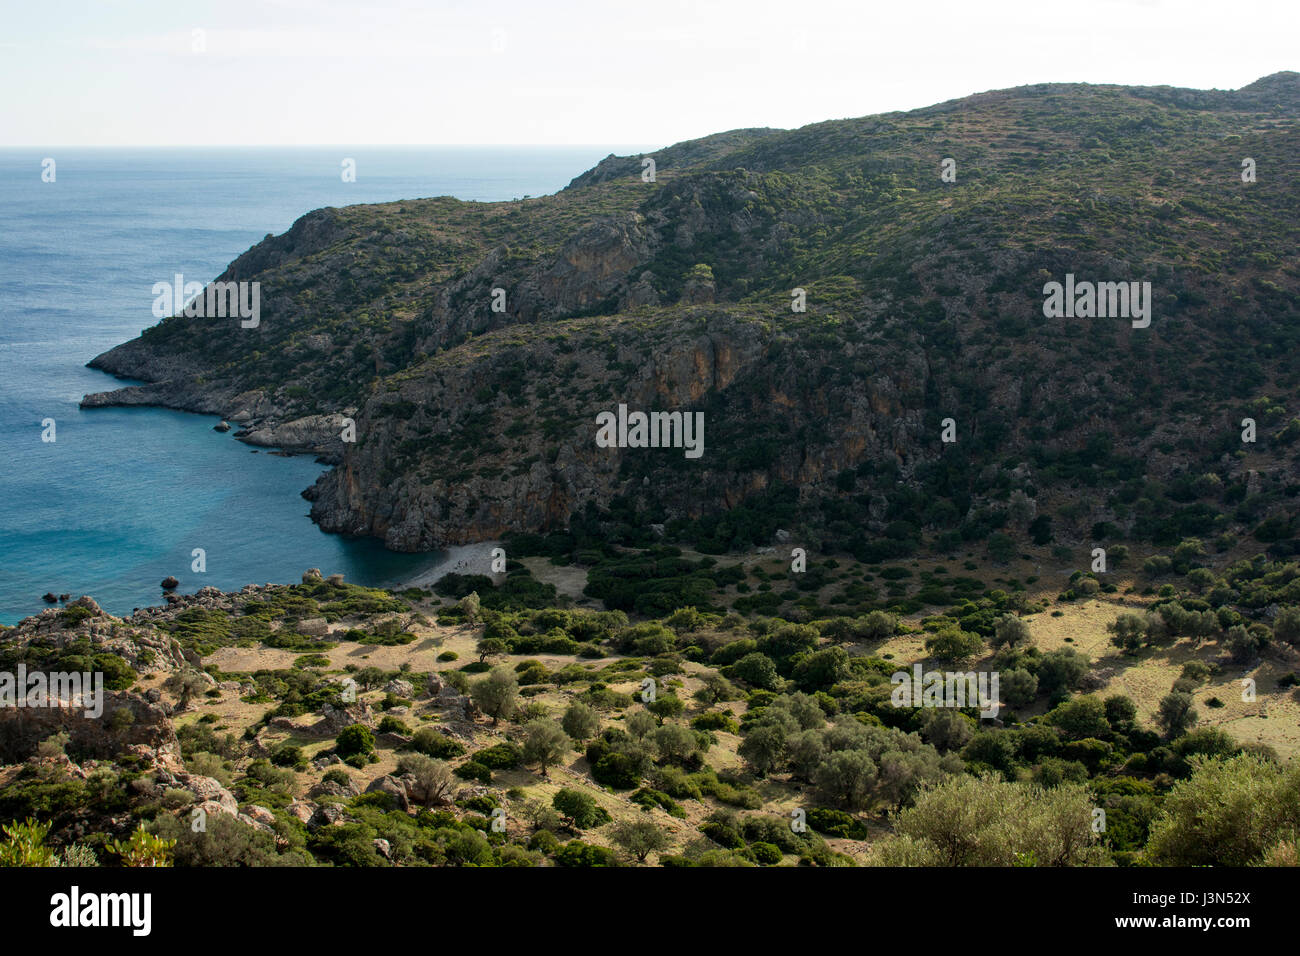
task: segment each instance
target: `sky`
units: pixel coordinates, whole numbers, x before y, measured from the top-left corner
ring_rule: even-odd
[[[916,108],[982,91],[1040,82],[1095,82],[1233,89],[1280,70],[1300,70],[1300,0],[969,0],[965,2],[850,0],[374,0],[49,0],[28,4],[6,0],[0,20],[0,147],[381,144],[667,144],[748,125],[794,128],[811,122]]]

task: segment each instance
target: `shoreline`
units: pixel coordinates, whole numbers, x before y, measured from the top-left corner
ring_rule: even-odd
[[[491,553],[493,549],[504,546],[501,541],[493,540],[471,544],[451,546],[443,549],[444,557],[436,564],[410,579],[393,585],[390,589],[396,593],[408,588],[415,587],[428,589],[444,576],[451,573],[488,575],[496,581],[498,577],[504,578],[504,574],[494,574],[491,569]]]

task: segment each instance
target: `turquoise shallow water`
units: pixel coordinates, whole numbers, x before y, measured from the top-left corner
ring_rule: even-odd
[[[485,202],[553,192],[616,148],[328,148],[304,149],[218,150],[0,150],[0,623],[10,624],[45,607],[40,597],[48,591],[91,595],[113,614],[161,602],[160,579],[175,574],[184,593],[208,584],[230,590],[251,583],[296,581],[308,566],[343,574],[356,583],[387,584],[406,579],[433,563],[436,555],[399,555],[374,542],[324,534],[307,518],[309,504],[299,496],[324,468],[311,458],[261,454],[212,429],[216,418],[156,409],[77,409],[82,395],[116,386],[118,379],[83,367],[90,358],[153,324],[151,286],[177,273],[206,282],[267,233],[282,233],[299,215],[322,206],[444,195]],[[338,173],[344,156],[357,160],[357,182],[343,184]],[[56,159],[56,182],[41,182],[43,158]],[[191,571],[193,549],[206,552],[206,573]],[[56,421],[56,442],[43,443],[41,422]]]

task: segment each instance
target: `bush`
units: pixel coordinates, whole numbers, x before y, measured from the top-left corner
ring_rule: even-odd
[[[590,845],[578,840],[573,840],[556,850],[554,857],[556,864],[567,867],[610,867],[618,865],[613,851],[602,847]]]
[[[305,768],[307,763],[301,748],[287,743],[283,743],[273,749],[270,755],[270,762],[276,766],[300,769]]]
[[[598,805],[592,796],[583,791],[570,788],[562,788],[552,797],[552,806],[565,817],[569,825],[577,829],[587,829],[608,823],[611,818],[608,812]]]
[[[381,720],[378,726],[379,732],[406,735],[410,734],[410,728],[400,719],[391,715],[385,715]]]
[[[781,862],[783,855],[782,851],[774,844],[759,842],[750,845],[750,849],[756,861],[763,865],[773,865]]]
[[[436,728],[427,726],[416,729],[411,742],[411,749],[431,757],[442,759],[447,759],[465,754],[465,748],[462,744],[447,736]]]
[[[375,746],[374,737],[370,730],[362,724],[354,724],[341,731],[336,739],[336,747],[338,755],[345,759],[355,756],[367,755],[373,753]]]

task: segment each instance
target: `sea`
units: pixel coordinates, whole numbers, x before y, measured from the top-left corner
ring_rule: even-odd
[[[174,575],[183,594],[207,585],[234,591],[250,583],[293,583],[311,566],[361,584],[380,586],[406,582],[439,561],[440,555],[390,553],[378,541],[324,534],[311,522],[302,493],[325,468],[311,457],[252,453],[249,447],[213,429],[216,417],[149,408],[78,409],[82,395],[129,384],[84,366],[91,358],[154,324],[152,286],[177,274],[206,283],[268,233],[281,234],[301,215],[321,207],[449,195],[468,201],[498,201],[550,194],[612,152],[626,154],[639,148],[614,146],[557,147],[45,148],[0,148],[0,624],[13,624],[47,606],[43,594],[89,595],[113,615],[162,602],[161,579]]]

